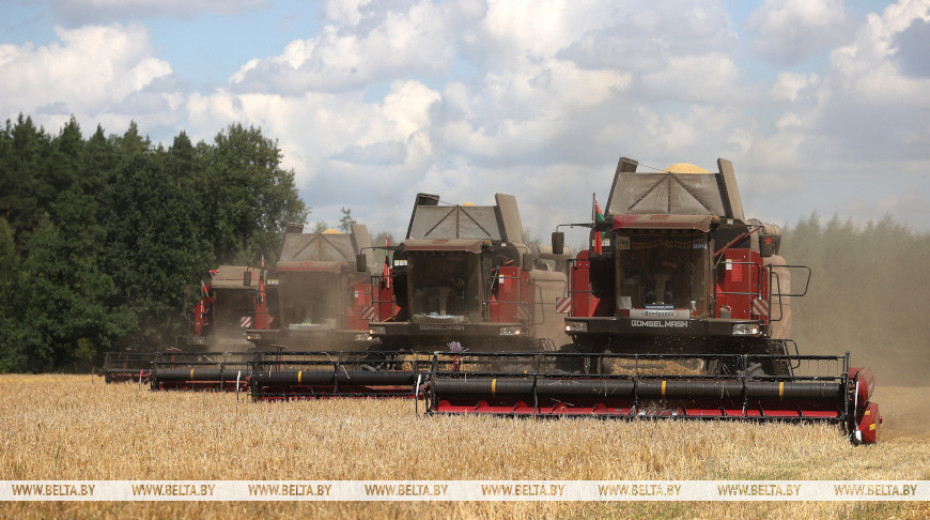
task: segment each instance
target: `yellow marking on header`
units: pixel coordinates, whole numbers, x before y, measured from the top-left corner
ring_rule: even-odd
[[[666,393],[666,382],[664,379],[662,382],[661,390],[661,394],[663,398],[665,397]]]
[[[190,380],[193,380],[194,378],[194,369],[192,368],[190,372]]]
[[[779,399],[782,400],[784,395],[784,382],[780,382],[779,385]]]
[[[496,397],[496,378],[492,380],[492,397]]]
[[[298,372],[298,385],[300,385],[302,381],[302,370]]]

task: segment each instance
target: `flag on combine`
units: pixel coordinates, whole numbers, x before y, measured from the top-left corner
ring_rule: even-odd
[[[595,230],[606,222],[605,218],[601,209],[596,200],[596,194],[592,194],[593,203],[592,210],[592,219],[595,225]],[[596,232],[594,238],[595,253],[599,255],[602,253],[603,232]]]
[[[201,280],[201,285],[202,297],[206,299],[209,295],[209,291],[203,280]]]

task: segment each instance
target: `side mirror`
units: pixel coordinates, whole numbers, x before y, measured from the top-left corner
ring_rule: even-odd
[[[522,261],[522,266],[521,266],[524,271],[532,271],[534,267],[534,259],[532,255],[528,252],[524,252],[521,259]]]
[[[368,271],[367,262],[367,256],[364,254],[358,254],[356,257],[356,268],[357,272],[362,273]]]
[[[243,274],[243,285],[247,287],[251,286],[252,277],[252,273],[250,269],[246,269]]]
[[[551,237],[552,247],[552,251],[554,255],[562,255],[564,252],[564,232],[557,231],[552,233],[552,239]]]

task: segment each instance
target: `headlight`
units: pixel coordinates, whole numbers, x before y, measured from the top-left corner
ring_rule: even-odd
[[[565,331],[570,333],[575,332],[587,332],[588,328],[586,322],[572,321],[566,321],[565,326]]]
[[[499,333],[502,336],[518,336],[522,334],[522,328],[518,326],[510,326],[506,327],[501,327]]]
[[[734,324],[732,334],[735,335],[760,335],[760,328],[758,324]]]
[[[386,327],[382,326],[370,326],[369,330],[369,334],[373,336],[376,335],[385,335],[386,333]]]
[[[247,335],[248,342],[249,341],[261,341],[263,336],[259,333],[252,333]]]
[[[371,341],[373,338],[368,334],[357,334],[355,337],[355,341],[363,342],[367,341]]]

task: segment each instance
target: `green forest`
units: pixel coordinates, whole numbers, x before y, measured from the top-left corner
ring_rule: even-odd
[[[304,222],[310,211],[298,197],[293,172],[281,168],[282,155],[275,141],[262,135],[261,130],[235,123],[217,134],[212,143],[195,143],[182,131],[168,147],[150,142],[133,123],[122,135],[107,135],[100,126],[87,138],[73,119],[55,135],[35,126],[29,117],[20,116],[0,130],[0,368],[0,372],[88,371],[108,350],[150,350],[183,345],[190,330],[190,311],[199,295],[199,283],[209,270],[221,264],[257,265],[261,257],[274,263],[286,222]],[[794,333],[803,353],[839,354],[852,350],[854,364],[871,365],[882,382],[921,383],[930,364],[930,336],[921,328],[930,314],[927,265],[930,261],[930,235],[917,233],[889,218],[862,227],[835,217],[828,220],[813,214],[786,229],[781,253],[790,263],[808,265],[814,270],[809,295],[792,301]],[[350,211],[344,208],[343,229],[351,219]]]
[[[100,126],[87,138],[73,117],[55,136],[35,126],[30,117],[19,116],[0,130],[0,373],[88,370],[106,351],[130,348],[140,350],[182,345],[189,331],[189,313],[199,294],[198,283],[210,269],[225,263],[257,265],[262,255],[274,262],[286,222],[303,222],[309,214],[294,185],[294,173],[281,168],[282,155],[275,141],[263,136],[260,129],[234,124],[217,134],[212,143],[195,143],[182,131],[168,147],[153,144],[133,123],[122,135],[107,135]]]

